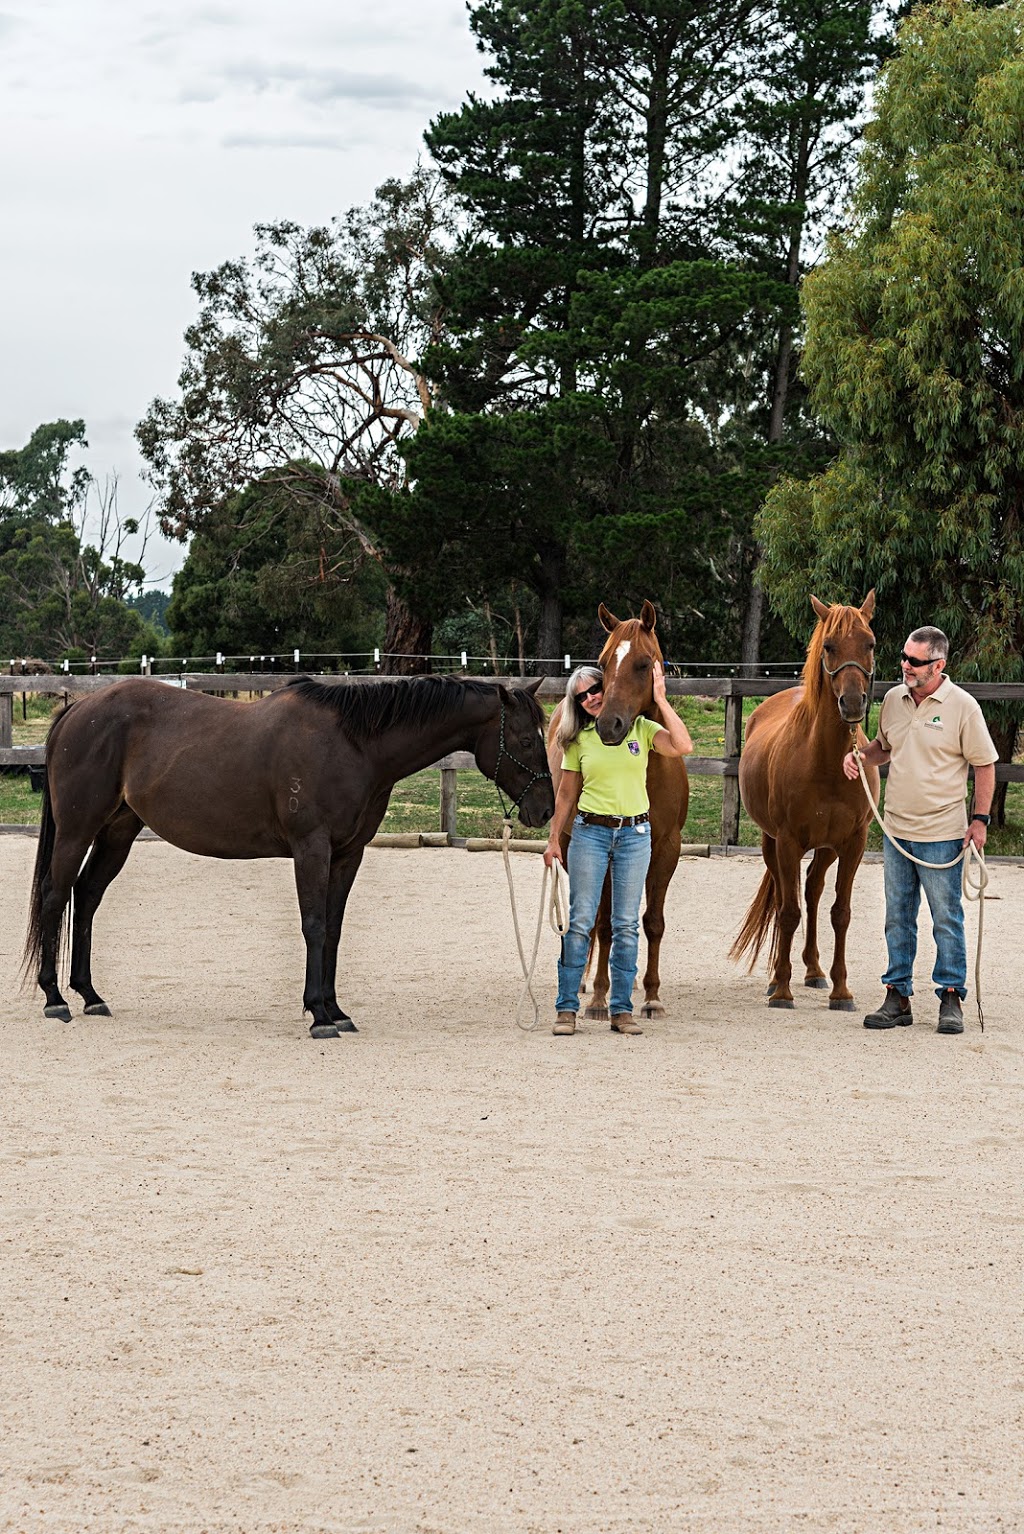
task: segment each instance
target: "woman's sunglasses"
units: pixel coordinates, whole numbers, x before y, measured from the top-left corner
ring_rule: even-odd
[[[594,684],[582,691],[578,692],[575,696],[578,702],[603,693],[603,681]]]

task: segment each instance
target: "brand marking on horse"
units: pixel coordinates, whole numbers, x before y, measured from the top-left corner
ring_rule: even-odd
[[[293,777],[289,782],[290,796],[288,802],[288,808],[291,813],[296,813],[299,808],[299,799],[297,797],[301,790],[301,778],[297,777]]]

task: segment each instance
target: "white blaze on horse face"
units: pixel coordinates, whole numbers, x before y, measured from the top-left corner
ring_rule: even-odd
[[[631,648],[631,642],[628,640],[624,640],[617,646],[615,657],[618,664],[621,665]]]

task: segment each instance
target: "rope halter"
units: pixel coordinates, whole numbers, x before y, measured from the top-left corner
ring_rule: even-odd
[[[518,812],[521,804],[534,783],[550,777],[550,772],[545,761],[544,771],[531,772],[529,765],[524,763],[506,747],[505,736],[505,702],[503,698],[500,703],[499,743],[493,779],[498,796],[503,818],[507,824],[511,825],[513,812]],[[511,802],[507,807],[503,792],[498,780],[498,772],[503,757],[507,759],[529,776],[525,787],[517,798],[510,798]]]

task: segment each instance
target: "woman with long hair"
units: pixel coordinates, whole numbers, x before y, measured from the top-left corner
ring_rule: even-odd
[[[693,750],[689,731],[668,702],[662,665],[654,664],[654,702],[659,721],[640,715],[619,745],[605,746],[594,726],[603,704],[603,677],[597,666],[578,666],[569,677],[554,744],[561,749],[561,772],[544,860],[547,866],[563,861],[562,835],[571,824],[567,858],[570,889],[570,916],[558,966],[558,993],[553,1034],[575,1034],[580,987],[605,878],[610,869],[612,888],[612,934],[609,961],[611,1030],[632,1036],[642,1033],[632,1014],[632,994],[637,968],[639,909],[651,855],[647,767],[649,752],[680,757]]]

